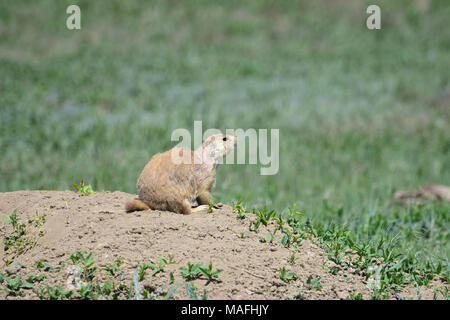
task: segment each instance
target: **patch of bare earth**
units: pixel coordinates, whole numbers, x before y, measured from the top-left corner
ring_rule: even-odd
[[[248,213],[243,220],[237,220],[232,207],[226,205],[212,213],[186,216],[169,212],[149,211],[127,213],[123,210],[125,202],[135,199],[135,195],[119,192],[97,192],[89,196],[81,196],[71,191],[18,191],[0,194],[0,235],[4,241],[12,232],[12,226],[3,224],[4,219],[17,208],[17,215],[27,227],[27,237],[34,241],[19,255],[12,249],[6,250],[2,247],[0,253],[1,263],[0,272],[12,277],[19,273],[23,278],[27,273],[45,274],[47,278],[32,289],[26,289],[21,296],[15,297],[8,294],[4,284],[0,286],[0,299],[38,299],[36,287],[48,285],[53,286],[58,284],[69,290],[68,280],[72,263],[70,256],[77,251],[92,252],[96,268],[94,281],[101,283],[112,281],[130,286],[132,282],[132,272],[144,263],[159,264],[160,257],[167,259],[172,254],[176,263],[164,266],[164,271],[152,276],[151,270],[147,270],[145,279],[139,284],[153,294],[169,282],[169,274],[173,273],[175,283],[182,282],[171,298],[188,299],[182,276],[178,269],[190,263],[207,265],[212,262],[214,270],[223,269],[216,281],[209,282],[203,277],[193,280],[200,296],[205,288],[209,299],[288,299],[300,296],[305,299],[345,299],[351,294],[361,293],[365,299],[369,299],[371,293],[364,275],[357,269],[339,267],[337,274],[332,274],[333,267],[338,267],[325,256],[324,251],[310,240],[303,239],[297,253],[292,247],[286,248],[280,242],[266,243],[260,242],[259,237],[267,237],[266,228],[260,228],[259,234],[249,231],[249,222],[256,217]],[[35,263],[41,259],[52,266],[64,265],[59,272],[46,272],[37,270]],[[119,256],[125,260],[116,276],[109,275],[103,267],[113,264]],[[287,283],[279,278],[282,266],[299,277]],[[435,280],[430,288],[421,287],[422,299],[433,298],[434,287],[440,284]],[[310,275],[314,279],[320,277],[321,290],[308,286],[307,280]],[[400,296],[416,298],[416,290],[406,287]],[[43,225],[35,225],[35,217],[46,216]],[[288,261],[295,252],[295,263]],[[171,289],[172,285],[167,285],[166,290]],[[19,262],[21,268],[14,268]]]

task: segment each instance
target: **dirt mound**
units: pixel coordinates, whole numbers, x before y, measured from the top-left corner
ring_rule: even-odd
[[[0,298],[34,299],[58,294],[46,287],[55,288],[60,285],[61,292],[77,291],[76,287],[86,283],[87,278],[102,286],[107,282],[111,285],[118,298],[129,298],[133,296],[127,288],[139,286],[145,295],[164,294],[177,286],[171,298],[180,299],[188,298],[186,285],[188,281],[182,277],[179,267],[187,267],[188,263],[208,266],[211,261],[213,270],[223,269],[213,281],[208,281],[205,275],[192,278],[200,297],[206,289],[208,299],[286,299],[293,298],[316,299],[345,299],[351,294],[361,293],[364,299],[369,299],[371,292],[367,285],[366,277],[359,270],[336,265],[326,257],[323,250],[308,239],[301,239],[299,246],[285,246],[278,241],[262,242],[260,237],[266,238],[268,228],[264,227],[255,232],[248,230],[254,215],[246,214],[242,220],[238,220],[232,207],[225,205],[209,214],[195,214],[186,216],[169,212],[149,211],[126,213],[123,206],[126,202],[135,199],[135,195],[119,192],[97,192],[88,196],[82,196],[70,191],[19,191],[0,194],[0,218],[3,223],[17,209],[18,225],[22,224],[25,231],[20,237],[14,237],[14,228],[11,222],[0,227],[4,248],[0,253],[1,263],[0,273],[12,279],[18,275],[23,279],[31,278],[28,285],[8,290],[5,279],[0,286]],[[84,270],[91,270],[81,278],[73,266],[86,258],[92,252],[93,263],[88,261]],[[433,289],[422,288],[422,299],[432,298]],[[405,288],[403,295],[415,298],[415,289]],[[280,268],[286,268],[286,280],[280,279]],[[140,281],[132,280],[137,273],[141,276]],[[295,273],[296,277],[288,281],[290,272]],[[76,257],[76,251],[83,252],[81,259]],[[165,259],[160,270],[160,258]],[[45,279],[38,279],[39,275],[45,275]]]

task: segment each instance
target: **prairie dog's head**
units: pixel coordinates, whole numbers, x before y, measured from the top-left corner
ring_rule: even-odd
[[[218,163],[228,154],[233,151],[237,143],[237,139],[235,136],[222,134],[217,134],[211,136],[207,138],[201,146],[204,160],[212,160],[216,163]]]

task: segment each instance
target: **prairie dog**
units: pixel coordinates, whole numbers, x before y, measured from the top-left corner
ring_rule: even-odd
[[[209,205],[211,198],[211,191],[215,184],[215,176],[216,170],[222,159],[234,149],[238,139],[232,135],[217,134],[207,138],[201,146],[194,151],[187,149],[175,147],[168,151],[154,155],[144,168],[138,179],[137,184],[139,199],[127,203],[125,207],[128,212],[148,209],[174,211],[178,213],[189,214],[200,211],[192,206]],[[179,159],[185,157],[186,161],[182,163],[174,161],[174,156]]]

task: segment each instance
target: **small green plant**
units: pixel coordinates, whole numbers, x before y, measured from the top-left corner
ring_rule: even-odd
[[[116,261],[116,264],[120,267],[124,262],[124,258],[122,257],[117,257],[115,261]]]
[[[107,273],[113,276],[114,276],[120,271],[120,267],[123,263],[123,258],[119,257],[118,257],[115,262],[114,264],[106,265],[104,268],[105,271],[107,271]]]
[[[299,291],[295,296],[293,296],[291,300],[304,300],[306,299],[305,295],[303,291]]]
[[[70,258],[74,264],[78,265],[82,265],[86,268],[87,268],[91,267],[94,263],[93,259],[93,255],[94,254],[90,253],[86,256],[83,255],[87,254],[83,251],[76,251],[76,253],[71,255]]]
[[[14,248],[17,254],[21,254],[27,250],[35,245],[36,241],[32,239],[28,239],[24,236],[27,234],[26,225],[23,223],[21,223],[19,218],[17,215],[17,209],[15,209],[11,215],[6,215],[6,218],[3,224],[7,225],[11,224],[13,231],[12,235],[8,236],[5,236],[3,241],[4,245],[4,250],[7,251],[11,248]]]
[[[113,276],[115,276],[120,270],[119,266],[116,264],[109,264],[111,265],[106,265],[103,269],[109,274]]]
[[[53,267],[41,259],[35,262],[35,266],[38,270],[48,272],[59,272],[64,265],[63,263],[61,266]]]
[[[223,273],[223,270],[222,269],[218,269],[214,271],[213,270],[213,266],[211,260],[208,266],[199,266],[198,268],[202,275],[203,274],[208,280],[208,282],[215,280],[222,271]]]
[[[258,220],[257,221],[262,223],[266,227],[271,218],[273,218],[276,214],[275,210],[267,211],[267,209],[266,207],[262,208],[264,209],[258,210],[253,209],[253,214],[257,216],[258,218]]]
[[[189,225],[185,223],[184,224],[183,222],[182,227],[186,227],[187,230],[192,230],[192,226]]]
[[[146,263],[139,265],[138,277],[139,281],[143,281],[145,278],[146,274],[146,270],[151,267],[150,266],[150,265]]]
[[[292,234],[287,228],[283,228],[282,230],[284,234],[284,235],[280,242],[283,246],[287,248],[290,247],[290,246],[292,242]]]
[[[6,217],[4,223],[6,225],[11,224],[14,230],[20,231],[24,229],[25,225],[23,225],[19,224],[19,219],[17,216],[17,209],[15,209],[11,215],[6,215]]]
[[[37,294],[39,298],[43,299],[58,300],[62,300],[71,298],[73,296],[73,292],[64,290],[64,289],[61,285],[57,285],[54,287],[52,287],[47,284],[46,283],[45,287],[41,287],[37,288]]]
[[[243,219],[245,215],[246,211],[246,207],[242,205],[242,200],[238,200],[236,204],[234,204],[234,209],[237,211],[237,215],[236,219],[239,220]]]
[[[39,215],[37,211],[36,210],[35,218],[34,216],[33,223],[35,227],[39,227],[44,225],[46,221],[46,214],[44,213],[40,215]]]
[[[299,206],[299,204],[297,204],[293,207],[295,208],[290,208],[289,206],[288,210],[289,210],[288,216],[291,217],[297,217],[302,216],[305,214],[297,210]]]
[[[167,264],[177,264],[177,263],[174,259],[175,256],[171,254],[169,254],[169,259],[168,261],[163,259],[166,263]]]
[[[258,210],[254,208],[252,211],[253,215],[257,216],[257,221],[251,221],[249,227],[249,231],[257,233],[262,223],[265,226],[267,226],[270,219],[276,215],[276,212],[273,210],[269,211],[268,212],[266,207],[262,208],[264,209]]]
[[[148,264],[148,265],[152,270],[152,276],[156,275],[157,273],[162,272],[164,271],[164,267],[168,264],[167,260],[166,260],[161,257],[160,256],[159,265],[151,264],[153,263]]]
[[[363,300],[363,297],[361,293],[356,294],[350,293],[348,297],[349,300]]]
[[[148,263],[142,264],[139,267],[139,274],[138,272],[139,277],[139,281],[141,281],[145,279],[145,271],[150,268],[152,271],[152,276],[156,275],[157,273],[162,272],[164,271],[164,267],[169,264],[176,264],[176,262],[172,259],[174,259],[174,255],[169,255],[169,260],[163,259],[165,258],[160,257],[159,264],[160,265],[156,265],[152,263]]]
[[[45,275],[36,275],[32,273],[29,273],[25,276],[27,276],[26,282],[31,283],[39,282],[43,281],[46,277]]]
[[[99,284],[95,283],[91,283],[87,285],[83,285],[79,288],[78,292],[73,293],[71,297],[76,298],[87,300],[96,300],[100,297],[101,293],[101,288]]]
[[[215,212],[214,206],[215,208],[216,204],[213,200],[211,200],[208,205],[208,208],[207,213],[211,213]]]
[[[447,287],[440,287],[435,289],[433,294],[433,298],[435,301],[438,297],[439,292],[443,297],[446,300],[450,300],[449,292],[449,288]]]
[[[102,296],[108,299],[109,298],[112,293],[113,295],[113,300],[115,292],[116,294],[117,284],[113,282],[105,281],[106,282],[102,285],[104,286],[100,288],[100,292]],[[116,297],[117,299],[117,296]]]
[[[298,257],[295,256],[295,253],[291,253],[293,254],[289,257],[288,262],[288,263],[293,264],[294,264],[297,259],[298,261]]]
[[[96,282],[92,282],[86,285],[83,283],[77,291],[65,290],[60,284],[52,287],[47,284],[43,287],[37,288],[37,294],[41,299],[60,300],[73,299],[96,300],[102,297],[108,300],[117,300],[121,293],[126,298],[130,298],[130,289],[125,286],[125,285],[107,281],[102,285]]]
[[[388,300],[389,298],[389,296],[384,290],[376,289],[371,293],[371,299],[374,300]]]
[[[117,300],[118,298],[121,294],[127,296],[129,291],[127,287],[123,284],[117,284],[113,282],[112,284],[107,281],[108,282],[105,282],[103,289],[102,289],[105,295],[106,293],[107,295],[112,294],[112,300]]]
[[[183,278],[187,280],[192,280],[198,278],[201,274],[200,267],[203,265],[199,264],[192,264],[188,262],[187,267],[180,267],[179,270]]]
[[[286,221],[281,214],[278,214],[274,216],[273,219],[276,222],[278,229],[282,229],[286,224]]]
[[[80,183],[80,185],[78,185],[75,183],[73,184],[79,195],[84,196],[92,195],[93,191],[91,184],[86,185],[84,181],[82,180]]]
[[[272,243],[275,238],[275,235],[278,229],[274,229],[274,231],[272,232],[269,230],[267,230],[267,234],[266,239],[265,239],[261,237],[260,238],[261,242],[266,242],[266,241],[270,243]]]
[[[297,275],[293,272],[287,272],[286,268],[284,267],[282,267],[279,274],[280,278],[281,279],[286,282],[288,282],[297,279]]]
[[[34,287],[33,282],[30,282],[26,280],[22,282],[20,275],[16,275],[16,278],[4,277],[3,281],[6,282],[6,289],[8,293],[9,294],[15,296],[20,296],[23,292],[22,288],[23,289],[31,289]]]
[[[92,281],[94,277],[94,273],[97,269],[97,267],[92,267],[94,263],[93,256],[92,252],[85,256],[85,252],[83,251],[76,251],[76,253],[71,255],[70,258],[76,267],[80,270],[82,278],[88,281]]]
[[[313,278],[311,274],[307,279],[306,283],[308,288],[311,290],[313,289],[320,290],[318,291],[322,290],[321,279],[321,277],[317,277]]]
[[[249,228],[248,230],[252,232],[258,233],[259,228],[261,223],[262,222],[258,220],[258,221],[255,222],[253,221],[250,222]]]
[[[334,275],[337,275],[339,273],[340,269],[339,267],[335,266],[334,266],[330,268],[329,272]]]

